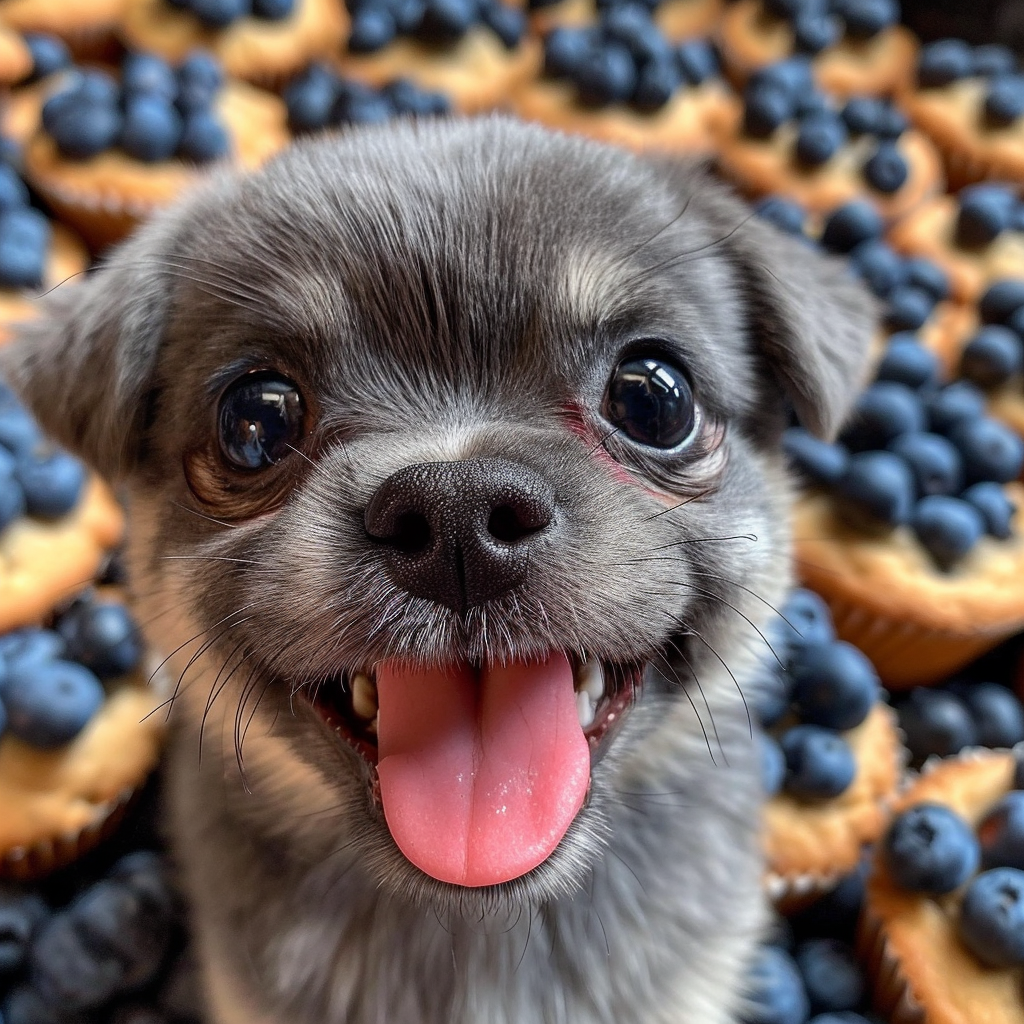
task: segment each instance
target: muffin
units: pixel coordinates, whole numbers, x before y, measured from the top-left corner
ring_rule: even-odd
[[[158,54],[171,63],[180,64],[194,49],[206,49],[219,60],[228,76],[271,88],[282,84],[313,60],[329,56],[341,43],[347,30],[347,17],[341,0],[257,0],[253,3],[231,3],[215,5],[198,0],[128,0],[120,35],[131,49]]]
[[[287,144],[286,109],[279,98],[238,81],[224,79],[219,65],[207,55],[196,52],[176,70],[152,55],[128,55],[122,66],[120,83],[101,71],[75,71],[56,77],[42,110],[42,123],[27,142],[24,155],[25,175],[32,186],[63,220],[77,229],[95,250],[123,238],[135,225],[172,200],[209,167],[227,159],[244,168],[254,168]]]
[[[739,0],[729,5],[720,23],[718,35],[724,63],[731,77],[742,87],[757,70],[800,53],[811,57],[814,80],[822,89],[841,97],[856,95],[887,96],[903,91],[908,85],[918,44],[912,34],[899,24],[899,5],[895,2],[871,3],[848,0],[825,9],[823,5],[788,0]]]
[[[932,144],[919,132],[907,128],[905,118],[890,104],[867,97],[852,98],[842,104],[814,87],[810,64],[805,58],[794,58],[765,68],[753,75],[744,90],[743,109],[722,141],[718,162],[721,171],[751,197],[775,194],[791,197],[813,213],[822,214],[858,197],[869,201],[887,221],[896,220],[942,188],[942,164]]]
[[[0,877],[25,879],[46,874],[77,858],[113,830],[132,798],[158,760],[164,728],[164,717],[154,713],[166,695],[149,681],[138,631],[119,598],[88,594],[56,617],[51,629],[30,628],[0,635],[0,650],[5,676],[0,708]]]
[[[1021,904],[1024,899],[1024,873],[1019,870],[1024,849],[1019,832],[1020,792],[1015,790],[1018,764],[1011,753],[980,750],[932,764],[898,801],[896,818],[880,848],[868,884],[859,942],[873,982],[876,1006],[894,1024],[1019,1024],[1024,1018],[1024,951],[1014,947],[1024,944]]]
[[[31,73],[33,65],[31,52],[21,35],[0,23],[0,86],[10,86],[28,77]]]
[[[971,47],[960,39],[946,39],[922,47],[917,67],[916,87],[904,96],[902,104],[915,125],[929,136],[941,153],[951,185],[955,188],[984,179],[1014,181],[1024,180],[1024,80],[1018,73],[1017,60],[1010,50],[997,46]]]
[[[653,9],[653,17],[660,30],[672,41],[677,42],[692,38],[702,38],[710,35],[718,24],[725,5],[723,0],[661,0],[660,3],[644,5]],[[582,26],[593,22],[598,14],[598,5],[592,0],[531,0],[527,4],[530,26],[534,32],[545,34],[557,26]]]
[[[123,19],[127,6],[127,0],[5,0],[0,7],[0,24],[22,33],[41,33],[56,36],[64,40],[78,57],[93,59],[108,57],[115,52],[114,32]]]
[[[638,7],[610,8],[594,26],[555,28],[545,39],[544,77],[520,88],[513,96],[513,111],[525,119],[639,150],[650,149],[711,156],[717,140],[736,116],[736,101],[721,78],[714,50],[707,42],[695,39],[673,44],[657,28],[653,20]]]

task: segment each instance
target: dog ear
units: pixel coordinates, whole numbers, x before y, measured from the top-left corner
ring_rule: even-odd
[[[0,349],[0,373],[22,398],[48,434],[109,479],[118,480],[131,471],[137,459],[146,418],[147,398],[169,304],[168,276],[159,255],[169,250],[171,225],[166,221],[152,225],[116,251],[103,268],[79,281],[64,284],[40,303],[39,316],[17,327],[14,341]]]

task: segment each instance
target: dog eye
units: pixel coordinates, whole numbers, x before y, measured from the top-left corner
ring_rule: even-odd
[[[271,372],[259,372],[245,375],[229,386],[222,396],[219,409],[219,442],[222,455],[236,468],[250,470],[259,469],[281,461],[302,438],[305,413],[302,397],[294,383]]]
[[[694,431],[696,420],[695,402],[689,382],[680,367],[661,357],[633,357],[619,363],[611,377],[605,393],[602,412],[606,419],[637,443],[661,449],[675,448],[689,438]]]

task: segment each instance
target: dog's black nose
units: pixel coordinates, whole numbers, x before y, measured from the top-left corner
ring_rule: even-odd
[[[511,591],[524,580],[535,539],[551,524],[555,511],[554,490],[541,476],[519,463],[495,458],[412,465],[391,475],[376,491],[365,511],[365,526],[369,536],[385,545],[389,568],[396,583],[411,594],[439,602],[460,612]]]

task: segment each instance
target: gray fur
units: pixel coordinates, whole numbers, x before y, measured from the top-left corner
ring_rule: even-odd
[[[735,1020],[745,963],[762,923],[756,753],[743,700],[765,652],[759,633],[788,585],[787,492],[778,450],[786,399],[822,435],[835,431],[858,383],[871,324],[871,303],[837,266],[749,218],[749,211],[699,171],[642,161],[622,152],[500,119],[371,129],[296,146],[253,178],[217,180],[144,229],[86,283],[60,290],[43,319],[0,359],[46,428],[101,470],[124,480],[131,512],[130,561],[143,623],[179,678],[172,757],[173,832],[193,903],[215,1024],[599,1024],[726,1024]],[[590,797],[552,858],[526,877],[490,891],[451,888],[422,875],[397,852],[372,796],[371,770],[289,689],[337,671],[404,654],[430,660],[520,658],[554,649],[649,662],[643,696],[592,773]],[[556,486],[558,521],[522,589],[460,615],[394,588],[362,526],[362,509],[387,475],[414,463],[484,457],[519,460]],[[605,383],[627,342],[658,337],[688,366],[707,427],[692,453],[672,461],[608,434],[598,412]],[[300,454],[246,484],[219,472],[213,442],[217,392],[247,366],[276,366],[302,385],[317,424]],[[568,428],[566,403],[582,408],[583,435]],[[637,484],[619,479],[612,458]]]

